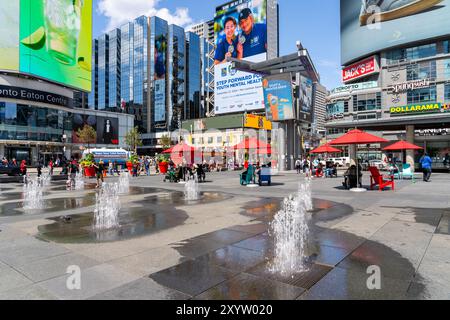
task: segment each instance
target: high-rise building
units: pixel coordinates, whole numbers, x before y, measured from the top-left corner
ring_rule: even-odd
[[[203,117],[211,108],[205,100],[212,101],[213,95],[207,86],[214,82],[210,73],[213,65],[210,54],[213,50],[213,45],[193,32],[185,32],[184,28],[174,25],[169,25],[167,21],[158,17],[141,16],[119,28],[102,35],[93,41],[93,61],[92,74],[93,78],[92,91],[89,95],[89,108],[97,110],[121,111],[134,116],[135,124],[143,135],[145,148],[158,153],[158,139],[172,131],[180,128],[183,120]]]
[[[325,130],[326,104],[326,100],[328,93],[327,89],[319,83],[315,83],[313,89],[313,123],[315,128],[317,132],[324,132]]]
[[[355,127],[366,130],[392,141],[404,140],[423,147],[435,161],[432,169],[444,169],[442,158],[450,151],[450,23],[446,18],[450,13],[450,0],[443,0],[438,6],[433,2],[428,4],[429,10],[414,10],[407,15],[401,9],[394,9],[397,18],[390,21],[381,20],[375,28],[368,28],[366,8],[357,0],[341,0],[341,25],[342,75],[343,86],[331,90],[327,106],[327,121],[328,138],[331,139]],[[404,162],[413,165],[419,158],[419,154],[408,150],[405,156],[400,153],[393,155],[384,154],[379,150],[386,145],[377,146],[370,153],[363,149],[357,157],[385,159],[395,157]],[[409,25],[407,20],[412,13],[414,17],[414,23]],[[384,27],[389,24],[390,30],[401,30],[401,32],[390,32]],[[427,29],[422,28],[426,23]]]
[[[214,20],[209,20],[211,21],[204,22],[193,26],[190,31],[198,35],[198,36],[207,40],[210,42],[214,42],[215,33],[214,32]]]

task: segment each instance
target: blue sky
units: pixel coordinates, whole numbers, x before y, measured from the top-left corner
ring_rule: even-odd
[[[329,90],[340,85],[340,37],[339,0],[279,0],[280,10],[280,55],[292,53],[296,50],[296,41],[300,40],[304,46],[308,49],[321,76],[321,81]],[[213,18],[216,6],[228,2],[223,0],[94,0],[94,22],[93,31],[95,37],[115,26],[143,14],[159,16],[184,27]]]

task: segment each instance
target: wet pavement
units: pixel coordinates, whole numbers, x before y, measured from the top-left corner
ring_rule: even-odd
[[[269,271],[274,258],[274,243],[270,225],[284,197],[297,190],[299,176],[289,173],[274,178],[276,186],[253,189],[238,186],[235,173],[209,174],[210,183],[201,185],[201,198],[197,201],[184,201],[183,185],[163,183],[160,177],[133,179],[129,194],[121,195],[122,207],[119,216],[120,228],[104,231],[94,231],[95,184],[87,180],[83,191],[66,191],[65,182],[54,182],[44,191],[47,209],[30,214],[22,211],[21,184],[12,184],[2,190],[0,197],[0,299],[158,299],[239,300],[394,299],[450,299],[450,205],[446,192],[448,185],[446,175],[434,175],[432,184],[398,182],[397,191],[373,192],[358,195],[339,189],[340,179],[322,179],[313,181],[313,202],[306,253],[306,270],[285,278]],[[79,265],[87,282],[80,292],[66,291],[66,265]],[[377,291],[367,288],[368,268],[374,266],[381,269],[381,287]],[[419,191],[425,195],[420,199],[416,196]]]

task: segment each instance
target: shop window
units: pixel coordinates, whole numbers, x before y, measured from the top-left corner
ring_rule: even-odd
[[[413,90],[409,91],[408,94],[408,104],[427,103],[432,102],[436,102],[437,100],[436,90],[436,86],[432,86],[432,87]]]
[[[426,61],[428,62],[423,62],[416,64],[407,66],[407,80],[409,81],[427,79],[435,79],[436,77],[436,61]]]
[[[446,84],[445,87],[444,93],[444,97],[446,102],[450,102],[450,84]]]

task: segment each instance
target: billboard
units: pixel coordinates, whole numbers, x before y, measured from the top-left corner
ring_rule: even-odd
[[[0,0],[1,7],[0,14],[0,70],[17,71],[19,70],[19,41],[20,19],[20,1]]]
[[[97,117],[97,122],[96,120],[97,125],[96,129],[97,133],[97,144],[115,145],[119,145],[119,135],[118,130],[119,132],[118,118]]]
[[[245,115],[244,120],[244,128],[250,128],[264,130],[271,131],[272,129],[272,124],[266,117],[254,115],[248,114],[250,115]]]
[[[166,121],[166,90],[166,57],[168,44],[167,42],[167,38],[164,34],[160,34],[156,36],[154,46],[154,106],[155,110],[154,117],[154,121],[157,123]]]
[[[77,135],[78,131],[82,129],[87,125],[93,128],[96,132],[96,139],[90,142],[90,144],[94,144],[119,145],[119,123],[117,118],[99,117],[92,115],[73,114],[72,139],[73,143],[80,144],[82,143]]]
[[[374,74],[379,73],[380,70],[378,62],[378,58],[375,56],[373,56],[353,64],[347,67],[342,70],[342,78],[344,83]]]
[[[239,0],[217,7],[214,26],[216,43],[216,48],[214,56],[215,72],[215,114],[222,114],[258,110],[264,108],[263,94],[261,85],[262,77],[233,69],[231,63],[226,62],[227,57],[254,62],[259,62],[267,60],[267,0]]]
[[[0,0],[2,9],[0,13],[0,54],[2,58],[0,62],[0,69],[9,71],[25,73],[49,80],[67,86],[86,91],[91,91],[92,11],[92,0],[24,0],[18,1]]]
[[[375,53],[387,48],[403,45],[425,39],[450,35],[450,0],[429,0],[391,1],[341,0],[341,50],[342,64],[345,65],[361,57]],[[380,5],[371,5],[375,2]]]
[[[295,119],[293,100],[293,95],[291,79],[291,75],[288,74],[284,75],[264,77],[263,86],[266,115],[267,119],[270,121],[276,122]]]
[[[313,84],[312,80],[303,76],[301,76],[300,93],[300,111],[309,115],[311,115],[313,106]]]

